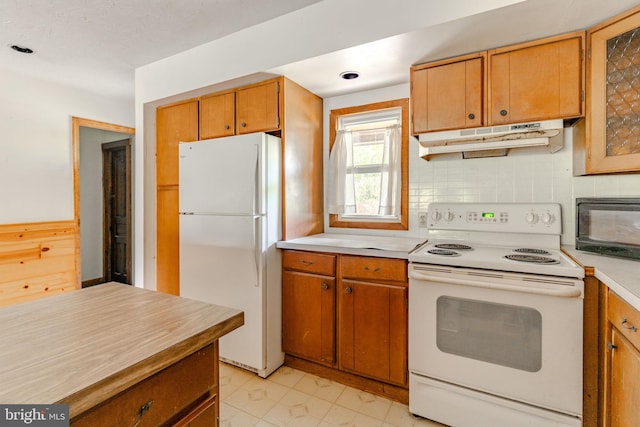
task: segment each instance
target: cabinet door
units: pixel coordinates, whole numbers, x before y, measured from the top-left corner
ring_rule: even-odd
[[[640,73],[640,65],[637,60],[640,50],[640,10],[632,14],[627,14],[589,32],[589,43],[590,59],[588,68],[589,90],[587,98],[588,109],[591,113],[587,116],[586,137],[587,150],[586,163],[586,173],[602,173],[632,171],[640,171],[640,85],[637,78]]]
[[[283,276],[282,315],[283,329],[283,352],[331,366],[335,358],[335,322],[334,318],[335,308],[335,278],[287,270],[283,270]]]
[[[123,391],[105,402],[74,417],[70,424],[75,427],[115,426],[173,426],[177,423],[171,421],[181,417],[186,422],[181,425],[188,425],[188,420],[194,420],[200,415],[206,412],[211,418],[211,407],[216,401],[216,394],[210,391],[218,388],[218,372],[214,366],[218,363],[217,342],[192,354],[159,372]],[[93,393],[99,396],[99,389]]]
[[[236,94],[236,128],[238,134],[277,130],[280,124],[279,115],[279,81],[272,81],[268,83],[239,89]]]
[[[640,376],[640,353],[630,342],[623,338],[616,328],[612,328],[612,343],[615,347],[612,352],[611,357],[611,372],[609,401],[610,427],[617,427],[640,426],[640,413],[637,407],[640,400],[640,383],[638,379]]]
[[[341,369],[372,378],[402,386],[406,385],[407,375],[407,288],[403,286],[381,284],[350,280],[342,280],[338,293],[338,362]]]
[[[198,140],[198,100],[192,100],[171,105],[164,107],[159,107],[156,112],[156,182],[158,186],[179,185],[178,166],[178,145],[180,141],[184,141],[189,142]]]
[[[413,134],[417,134],[432,131],[450,129],[458,129],[484,126],[484,120],[485,54],[476,54],[471,58],[443,64],[438,63],[430,65],[426,68],[416,67],[412,68],[411,74],[412,124]]]
[[[164,107],[158,108],[156,114],[156,179],[157,183],[156,200],[157,248],[156,259],[156,282],[158,291],[179,295],[179,232],[178,215],[179,207],[178,186],[179,182],[178,165],[178,142],[183,141],[198,141],[198,100],[192,100]]]
[[[200,105],[200,139],[206,139],[218,137],[230,136],[235,134],[235,92],[209,95],[201,98]]]
[[[582,115],[583,75],[582,55],[584,38],[582,33],[575,33],[571,37],[539,44],[528,43],[521,48],[508,48],[489,50],[489,125],[552,119],[577,117]]]

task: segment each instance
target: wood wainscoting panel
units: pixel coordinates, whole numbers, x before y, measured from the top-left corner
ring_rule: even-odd
[[[69,290],[73,290],[81,287],[76,278],[76,258],[80,256],[76,241],[78,231],[74,220],[64,221],[0,225],[0,307],[27,301]]]

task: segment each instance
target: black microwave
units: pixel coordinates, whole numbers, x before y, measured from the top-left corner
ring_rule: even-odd
[[[576,249],[612,256],[635,259],[640,259],[640,198],[576,198]]]

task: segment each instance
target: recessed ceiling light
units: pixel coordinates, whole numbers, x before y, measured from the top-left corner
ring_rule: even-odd
[[[359,77],[359,73],[355,71],[347,71],[340,73],[340,77],[346,80],[350,80],[355,79]]]
[[[18,52],[28,54],[34,53],[35,52],[31,49],[27,47],[23,47],[16,45],[11,45],[11,49],[12,49]]]

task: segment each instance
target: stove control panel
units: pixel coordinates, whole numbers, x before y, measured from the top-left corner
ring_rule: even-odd
[[[561,205],[552,203],[431,203],[429,207],[428,222],[429,228],[434,229],[503,232],[534,233],[539,234],[561,234]]]

